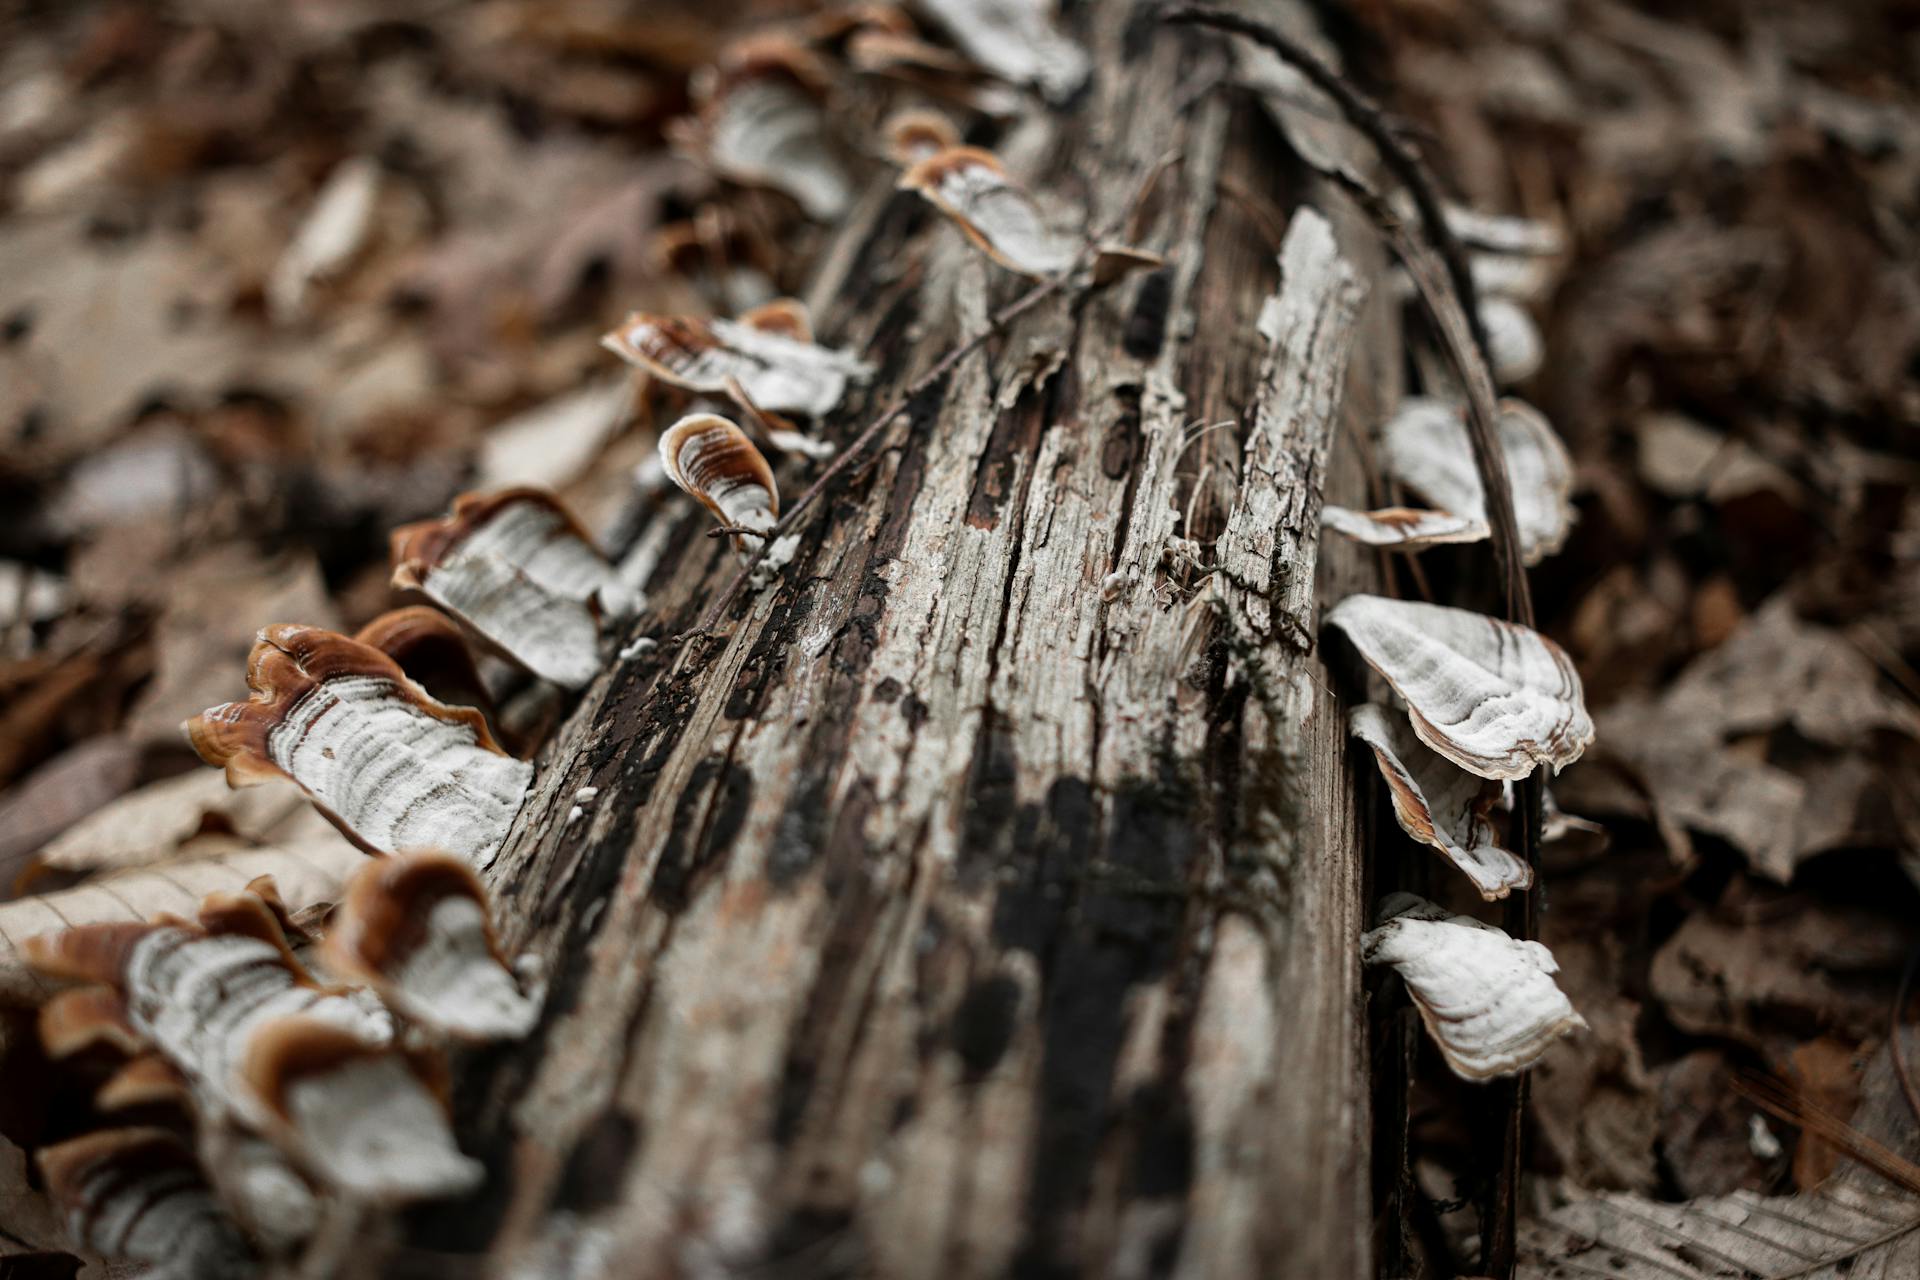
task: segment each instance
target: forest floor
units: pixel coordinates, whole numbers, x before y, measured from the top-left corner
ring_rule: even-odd
[[[1547,849],[1540,931],[1590,1032],[1558,1045],[1534,1073],[1525,1214],[1541,1218],[1603,1191],[1653,1205],[1811,1192],[1858,1142],[1848,1120],[1901,1098],[1885,1050],[1910,1034],[1895,1000],[1920,945],[1920,323],[1920,19],[1909,5],[1630,5],[1603,0],[1364,0],[1331,16],[1351,74],[1411,123],[1424,154],[1461,203],[1556,223],[1571,245],[1556,288],[1533,304],[1546,359],[1521,392],[1546,413],[1574,455],[1578,523],[1563,552],[1533,573],[1540,625],[1575,657],[1599,731],[1595,748],[1552,787],[1559,806],[1605,829]],[[742,28],[697,8],[499,0],[476,5],[174,3],[0,6],[0,904],[118,867],[277,848],[323,864],[343,843],[300,806],[201,784],[180,721],[237,695],[257,626],[292,619],[352,632],[390,607],[386,531],[503,479],[551,485],[601,534],[630,522],[652,435],[599,335],[626,312],[731,310],[728,289],[790,290],[809,231],[774,234],[668,146],[693,73]],[[1441,1276],[1472,1264],[1467,1087],[1427,1063],[1411,1097],[1412,1171],[1423,1206],[1403,1227],[1415,1264]],[[1920,1170],[1894,1165],[1888,1225],[1919,1215]],[[148,803],[73,840],[79,821],[139,795]],[[1572,1256],[1549,1230],[1530,1246],[1543,1269]],[[1446,581],[1467,551],[1440,548],[1426,572]]]

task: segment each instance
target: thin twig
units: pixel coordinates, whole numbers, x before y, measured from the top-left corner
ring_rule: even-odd
[[[1808,1101],[1798,1091],[1773,1075],[1744,1070],[1735,1073],[1730,1082],[1731,1089],[1778,1119],[1801,1129],[1805,1135],[1817,1136],[1869,1170],[1910,1193],[1920,1194],[1920,1167],[1847,1122]]]
[[[1772,1274],[1767,1280],[1803,1280],[1817,1272],[1833,1269],[1838,1270],[1841,1265],[1861,1256],[1868,1251],[1893,1242],[1920,1229],[1920,1218],[1893,1228],[1842,1253],[1830,1255],[1815,1262],[1792,1271]]]
[[[1916,1092],[1915,1084],[1906,1059],[1903,1036],[1905,1016],[1916,970],[1920,968],[1920,947],[1916,947],[1904,969],[1890,1018],[1890,1050],[1892,1061],[1903,1093],[1916,1120],[1920,1120],[1920,1093]]]
[[[963,359],[1024,312],[1061,290],[1078,269],[1078,265],[1044,280],[994,314],[980,331],[953,348],[906,388],[883,413],[875,417],[783,514],[773,529],[762,534],[763,541],[688,635],[713,631],[740,593],[752,572],[781,534],[789,532],[800,516],[866,449],[888,425],[907,412],[916,398],[948,376]]]

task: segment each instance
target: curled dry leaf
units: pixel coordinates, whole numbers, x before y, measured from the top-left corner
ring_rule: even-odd
[[[991,152],[978,147],[954,146],[921,160],[900,176],[899,189],[916,191],[955,221],[962,231],[1000,265],[1030,277],[1044,277],[1064,271],[1074,263],[1079,247],[1074,238],[1050,229],[1033,197],[1007,174],[1000,160]]]
[[[1401,976],[1431,1036],[1455,1074],[1472,1081],[1517,1073],[1533,1064],[1555,1040],[1587,1025],[1550,976],[1558,969],[1549,950],[1539,942],[1515,940],[1497,928],[1465,916],[1454,915],[1411,894],[1397,893],[1384,900],[1376,913],[1377,926],[1362,936],[1362,955],[1366,964],[1391,964]]]
[[[367,983],[389,1005],[404,1016],[440,1032],[476,1040],[518,1038],[530,1031],[539,1013],[540,999],[525,993],[498,947],[489,918],[487,895],[477,876],[461,859],[438,851],[418,851],[369,864],[355,877],[328,930],[323,947],[327,971]]]
[[[230,784],[241,787],[263,778],[288,777],[298,784],[345,835],[371,852],[390,852],[413,847],[445,847],[483,866],[492,860],[526,794],[533,767],[502,752],[477,710],[439,704],[409,680],[393,660],[371,647],[317,628],[285,624],[264,629],[247,669],[250,700],[214,707],[186,724],[188,736],[203,760],[226,769]]]
[[[1594,735],[1578,675],[1564,650],[1535,631],[1465,610],[1356,594],[1329,611],[1327,622],[1342,629],[1369,664],[1407,701],[1413,730],[1430,748],[1472,773],[1494,779],[1526,777],[1542,762],[1557,771],[1578,758]]]
[[[728,419],[712,414],[691,414],[679,420],[661,436],[659,448],[662,465],[673,483],[705,505],[725,527],[770,531],[778,519],[779,505],[778,487],[764,457],[740,428]],[[734,548],[745,555],[759,542],[748,535],[733,535]]]
[[[1394,507],[1371,511],[1361,511],[1330,505],[1322,508],[1322,526],[1367,545],[1396,548],[1411,551],[1438,544],[1482,541],[1490,535],[1484,519],[1444,511]]]
[[[585,530],[551,493],[530,487],[457,497],[450,516],[396,528],[390,538],[394,588],[418,591],[453,614],[498,650],[537,675],[568,688],[582,688],[600,670],[600,618],[626,616],[634,603],[613,566],[600,555]]]
[[[863,381],[873,374],[873,366],[843,351],[814,344],[799,303],[782,302],[761,307],[732,320],[634,313],[601,339],[602,346],[672,385],[711,395],[727,395],[729,379],[738,381],[756,405],[771,412],[823,416],[838,406],[851,382]]]
[[[1431,397],[1409,397],[1382,428],[1380,445],[1387,472],[1444,510],[1486,524],[1485,499],[1461,407]],[[1561,550],[1575,518],[1570,499],[1574,472],[1566,449],[1542,414],[1521,400],[1502,399],[1496,426],[1505,460],[1523,562],[1529,566]]]
[[[1034,85],[1051,102],[1064,102],[1086,81],[1091,63],[1084,49],[1056,29],[1049,0],[921,0],[920,9],[949,32],[966,55],[993,75],[1013,83]]]
[[[706,159],[716,173],[742,184],[769,187],[791,196],[811,219],[826,221],[839,217],[852,201],[852,183],[828,135],[828,117],[823,105],[829,80],[826,68],[808,51],[782,36],[768,36],[742,41],[727,51],[703,96],[698,131]]]
[[[1375,703],[1355,708],[1349,716],[1349,731],[1370,747],[1389,789],[1398,823],[1411,837],[1440,851],[1471,880],[1484,900],[1504,899],[1512,889],[1532,886],[1532,868],[1498,843],[1498,832],[1490,816],[1501,797],[1501,785],[1461,770],[1420,743],[1407,722]]]
[[[238,1280],[255,1275],[257,1268],[236,1226],[215,1198],[193,1154],[175,1135],[159,1128],[122,1128],[94,1132],[43,1149],[37,1156],[50,1193],[65,1214],[70,1234],[82,1247],[110,1258],[153,1264],[145,1274],[153,1280]]]
[[[249,842],[266,843],[281,824],[306,805],[302,794],[290,784],[270,784],[235,793],[216,772],[194,768],[187,773],[148,784],[96,809],[42,848],[35,856],[35,867],[74,874],[123,869],[160,862],[179,856],[179,849],[205,830],[222,831]]]
[[[161,867],[145,867],[102,875],[70,889],[0,904],[0,1004],[34,1003],[47,995],[47,984],[35,975],[22,953],[25,943],[36,935],[74,925],[123,923],[136,924],[166,915],[190,916],[206,894],[243,889],[262,875],[272,875],[286,906],[295,913],[338,899],[349,876],[367,860],[363,853],[345,841],[336,839],[326,845],[264,848],[172,861]]]

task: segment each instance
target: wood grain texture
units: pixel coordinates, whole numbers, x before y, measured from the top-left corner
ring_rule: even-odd
[[[1364,880],[1344,719],[1316,646],[1317,606],[1370,582],[1371,553],[1342,543],[1317,562],[1321,497],[1359,504],[1364,486],[1337,433],[1388,403],[1400,355],[1377,252],[1284,147],[1252,101],[1226,89],[1224,48],[1205,36],[1155,34],[1145,12],[1107,2],[1080,16],[1096,75],[1071,108],[1020,125],[997,149],[1040,195],[1111,226],[1169,156],[1137,223],[1168,266],[1095,295],[1051,297],[959,365],[805,521],[799,554],[773,587],[743,600],[725,634],[672,643],[729,578],[732,558],[691,504],[665,500],[637,532],[649,610],[628,632],[663,640],[591,684],[541,764],[534,793],[489,877],[511,924],[505,944],[542,955],[554,983],[544,1021],[528,1043],[462,1064],[460,1119],[494,1173],[479,1198],[360,1228],[353,1248],[383,1240],[390,1275],[450,1275],[448,1255],[487,1251],[503,1276],[1368,1275],[1367,1104],[1358,954]],[[856,203],[809,293],[824,341],[868,354],[880,369],[825,430],[839,440],[1023,288],[912,194],[873,189]],[[1281,279],[1278,234],[1321,209],[1339,242]],[[1255,324],[1277,290],[1294,320],[1271,346]],[[1224,567],[1213,576],[1167,553],[1179,537]],[[599,790],[570,825],[576,791]]]

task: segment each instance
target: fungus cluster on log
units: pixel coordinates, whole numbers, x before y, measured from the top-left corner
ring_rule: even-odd
[[[1326,617],[1391,689],[1398,707],[1371,703],[1351,712],[1349,730],[1373,752],[1399,824],[1413,840],[1436,849],[1490,902],[1534,887],[1535,868],[1501,842],[1503,787],[1545,765],[1556,772],[1580,757],[1595,732],[1572,661],[1555,643],[1526,626],[1440,605],[1361,595],[1339,602]],[[1364,946],[1366,962],[1395,966],[1450,1067],[1470,1080],[1512,1074],[1527,1068],[1559,1037],[1584,1025],[1552,983],[1553,958],[1536,942],[1512,939],[1495,927],[1433,907],[1389,898]],[[1370,545],[1410,554],[1441,544],[1485,541],[1495,529],[1466,405],[1432,396],[1407,397],[1378,427],[1376,451],[1385,478],[1433,505],[1358,511],[1329,505],[1321,514],[1324,527]],[[1468,250],[1493,382],[1522,381],[1538,369],[1540,339],[1518,302],[1536,297],[1553,283],[1552,257],[1564,248],[1557,230],[1544,224],[1448,206],[1445,226]],[[1566,449],[1543,414],[1521,400],[1499,403],[1493,442],[1512,518],[1510,555],[1529,566],[1561,550],[1572,526],[1572,467]]]
[[[90,1084],[82,1114],[65,1122],[80,1132],[39,1152],[41,1167],[78,1243],[108,1256],[153,1263],[167,1276],[251,1276],[260,1258],[293,1250],[316,1229],[324,1200],[384,1206],[459,1194],[474,1187],[484,1170],[458,1148],[446,1108],[444,1043],[523,1036],[537,1017],[541,988],[507,962],[494,941],[486,893],[464,859],[444,851],[422,850],[367,863],[317,930],[295,924],[270,877],[204,899],[194,917],[79,925],[29,940],[27,957],[46,980],[66,986],[40,1007],[39,1034],[44,1053]]]

